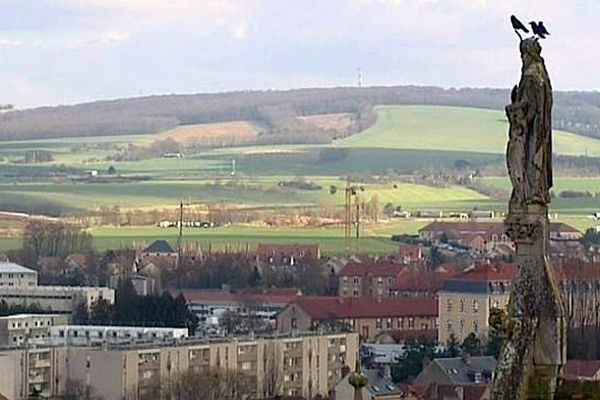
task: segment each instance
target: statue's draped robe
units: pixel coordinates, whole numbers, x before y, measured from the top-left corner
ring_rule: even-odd
[[[506,110],[511,126],[509,141],[507,148],[507,161],[511,180],[513,187],[513,194],[511,198],[511,208],[522,207],[528,204],[547,204],[551,201],[549,191],[553,184],[552,169],[551,115],[552,101],[551,85],[542,59],[534,60],[524,68],[521,80],[516,92],[516,97]]]

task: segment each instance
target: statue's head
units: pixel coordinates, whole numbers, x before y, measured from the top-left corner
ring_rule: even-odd
[[[530,64],[533,62],[543,62],[541,55],[542,48],[537,38],[528,38],[520,41],[520,50],[522,59],[525,66]]]

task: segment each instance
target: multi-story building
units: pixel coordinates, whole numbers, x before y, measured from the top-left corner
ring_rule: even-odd
[[[20,346],[29,343],[34,343],[40,339],[47,339],[50,335],[51,328],[56,325],[64,325],[68,323],[69,319],[68,315],[62,314],[18,314],[2,317],[0,317],[0,346]]]
[[[515,264],[481,264],[466,272],[446,281],[438,293],[438,308],[439,317],[438,338],[440,342],[446,343],[452,334],[459,341],[464,340],[470,333],[474,333],[479,337],[484,338],[488,335],[490,310],[494,308],[505,309],[508,303],[512,279],[515,268]]]
[[[257,397],[264,397],[273,390],[278,395],[313,398],[319,395],[326,396],[342,378],[343,371],[352,370],[355,365],[358,351],[358,335],[351,333],[323,335],[303,335],[291,337],[256,338],[243,338],[215,341],[193,339],[162,343],[158,341],[147,345],[134,344],[116,345],[108,344],[102,347],[65,346],[31,349],[22,349],[0,352],[0,393],[10,400],[24,399],[35,390],[41,390],[43,396],[49,397],[60,393],[68,379],[78,381],[90,386],[99,395],[106,400],[121,400],[125,399],[148,400],[159,398],[159,391],[175,385],[179,376],[187,371],[204,372],[219,370],[239,373],[248,384],[248,394]]]
[[[354,262],[350,262],[344,266],[338,275],[338,296],[346,298],[349,297],[356,298],[360,297],[375,298],[386,298],[390,297],[390,290],[399,275],[403,270],[405,266],[398,264],[360,263]]]
[[[8,262],[0,262],[0,287],[28,287],[37,286],[38,282],[38,276],[37,272],[14,263]]]
[[[490,309],[495,308],[505,309],[509,300],[512,279],[515,269],[515,264],[483,264],[456,276],[446,281],[438,293],[439,321],[438,335],[441,342],[446,342],[452,333],[460,341],[473,332],[482,339],[486,339],[489,329],[488,321]],[[590,326],[597,326],[600,322],[600,316],[597,311],[600,306],[600,264],[584,262],[580,260],[570,260],[566,262],[556,262],[554,266],[567,313],[569,328],[576,328]]]
[[[5,398],[9,400],[23,400],[31,398],[55,398],[63,392],[67,376],[67,356],[68,352],[66,347],[36,347],[34,348],[25,348],[12,350],[0,351],[0,398]]]
[[[188,337],[188,328],[148,327],[114,326],[84,325],[68,325],[64,324],[51,327],[48,337],[53,344],[62,345],[78,345],[82,346],[109,343],[116,343],[176,339],[180,339]]]
[[[382,332],[397,330],[418,330],[427,331],[437,326],[437,300],[430,298],[393,298],[383,299],[324,297],[301,297],[291,303],[277,315],[277,325],[278,331],[283,333],[324,329],[337,330],[351,330],[360,334],[363,339],[370,340]]]
[[[10,287],[4,286],[0,288],[0,300],[4,300],[8,304],[30,305],[35,304],[46,310],[50,310],[56,313],[72,313],[78,304],[82,302],[89,307],[96,301],[102,299],[107,301],[112,304],[115,298],[115,290],[104,287],[59,286],[44,286]]]
[[[0,299],[11,305],[30,305],[35,304],[43,309],[58,313],[71,313],[79,303],[84,302],[89,308],[96,301],[102,299],[114,304],[115,290],[104,287],[60,286],[39,286],[37,272],[13,263],[0,262]]]
[[[199,318],[202,325],[219,325],[221,316],[228,312],[235,312],[243,315],[254,314],[254,316],[270,322],[274,324],[277,313],[283,309],[289,303],[302,295],[300,289],[296,288],[272,288],[274,289],[254,290],[244,290],[233,292],[230,290],[186,290],[181,292],[184,296],[191,311],[195,313]]]

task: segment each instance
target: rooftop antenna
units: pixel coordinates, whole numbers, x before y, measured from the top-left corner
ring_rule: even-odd
[[[358,68],[357,71],[357,84],[358,88],[361,88],[363,84],[363,77],[362,68]]]

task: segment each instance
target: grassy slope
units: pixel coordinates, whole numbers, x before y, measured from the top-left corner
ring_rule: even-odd
[[[429,106],[385,106],[378,108],[379,120],[373,127],[363,132],[340,141],[336,144],[341,147],[376,147],[414,149],[442,149],[446,150],[503,153],[505,149],[507,137],[507,121],[502,111],[455,107]],[[600,140],[585,137],[561,131],[554,131],[554,151],[559,154],[576,155],[585,154],[586,148],[589,156],[600,156]]]

